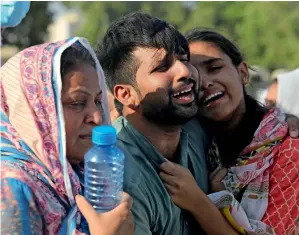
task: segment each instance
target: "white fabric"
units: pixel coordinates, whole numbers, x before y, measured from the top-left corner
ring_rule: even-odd
[[[237,225],[238,227],[243,228],[246,232],[246,234],[255,235],[259,234],[270,235],[275,235],[275,233],[273,229],[272,229],[264,223],[258,220],[253,219],[247,214],[243,208],[239,203],[234,197],[233,194],[227,191],[221,191],[219,192],[213,193],[208,195],[208,196],[218,209],[222,209],[226,207],[230,207],[230,213],[234,221]],[[242,231],[241,234],[245,234]],[[238,229],[235,227],[234,225],[235,229]]]
[[[281,74],[277,76],[278,89],[277,96],[277,107],[281,109],[283,112],[294,115],[298,117],[299,117],[299,68],[296,69],[290,72]]]
[[[62,81],[60,72],[61,60],[62,53],[68,48],[78,41],[87,49],[94,59],[96,63],[97,72],[100,86],[102,90],[102,105],[104,113],[105,119],[103,124],[111,124],[108,103],[107,90],[105,78],[102,68],[97,59],[95,53],[86,38],[74,37],[61,46],[55,54],[54,59],[54,73],[56,73],[54,77],[57,87],[58,91],[58,100],[61,100]],[[75,205],[75,199],[72,190],[72,186],[71,184],[67,167],[63,167],[64,179],[68,197],[72,205]],[[65,130],[63,127],[61,132],[63,144],[61,143],[63,153],[62,156],[65,156],[61,159],[63,165],[66,165],[67,160],[66,157],[66,135]],[[62,103],[58,101],[57,105],[57,109],[59,110],[58,114],[61,126],[65,126]]]

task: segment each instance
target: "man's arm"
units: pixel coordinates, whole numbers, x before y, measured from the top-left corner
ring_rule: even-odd
[[[126,191],[133,199],[133,205],[131,210],[133,214],[134,220],[135,229],[134,234],[137,235],[152,235],[152,233],[150,229],[151,219],[151,212],[149,203],[147,200],[147,198],[142,189],[137,185],[131,183],[129,184],[125,184],[124,187],[124,191]]]

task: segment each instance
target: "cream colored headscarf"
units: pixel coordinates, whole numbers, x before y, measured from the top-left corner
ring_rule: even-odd
[[[299,68],[296,69],[290,72],[281,74],[277,76],[278,89],[277,96],[277,107],[281,108],[284,112],[295,115],[295,116],[299,117]]]
[[[69,46],[78,45],[88,50],[96,62],[96,66],[100,85],[103,93],[102,107],[105,115],[105,124],[110,124],[110,117],[109,113],[105,79],[103,71],[99,63],[93,50],[87,40],[83,38],[75,37],[62,42],[44,44],[28,48],[22,51],[8,61],[0,70],[1,82],[1,160],[5,158],[13,158],[17,160],[22,159],[46,178],[61,198],[71,205],[75,205],[74,195],[78,193],[80,185],[78,178],[66,158],[65,120],[61,100],[62,81],[60,71],[62,54]],[[3,171],[5,174],[10,172]]]

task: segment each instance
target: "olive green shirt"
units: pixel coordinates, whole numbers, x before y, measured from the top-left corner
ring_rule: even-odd
[[[162,181],[159,176],[159,167],[161,163],[165,161],[163,157],[148,140],[131,125],[124,117],[119,117],[113,124],[117,130],[118,138],[118,146],[125,152],[125,165],[124,190],[132,196],[134,201],[132,211],[134,217],[135,229],[135,235],[175,235],[204,234],[197,223],[195,223],[191,215],[187,212],[182,210],[173,203],[171,198],[165,188]],[[190,170],[202,190],[206,193],[208,192],[208,175],[205,157],[205,152],[208,142],[197,120],[194,119],[185,125],[181,132],[180,144],[181,153],[179,157],[179,163]]]

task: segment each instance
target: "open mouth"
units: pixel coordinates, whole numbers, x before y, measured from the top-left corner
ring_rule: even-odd
[[[204,106],[208,107],[214,102],[218,100],[224,96],[224,92],[218,92],[214,93],[205,98],[203,102]]]
[[[194,100],[194,96],[192,88],[193,88],[193,84],[188,86],[187,86],[179,91],[176,92],[171,96],[176,99],[181,103],[185,103],[192,102]]]

